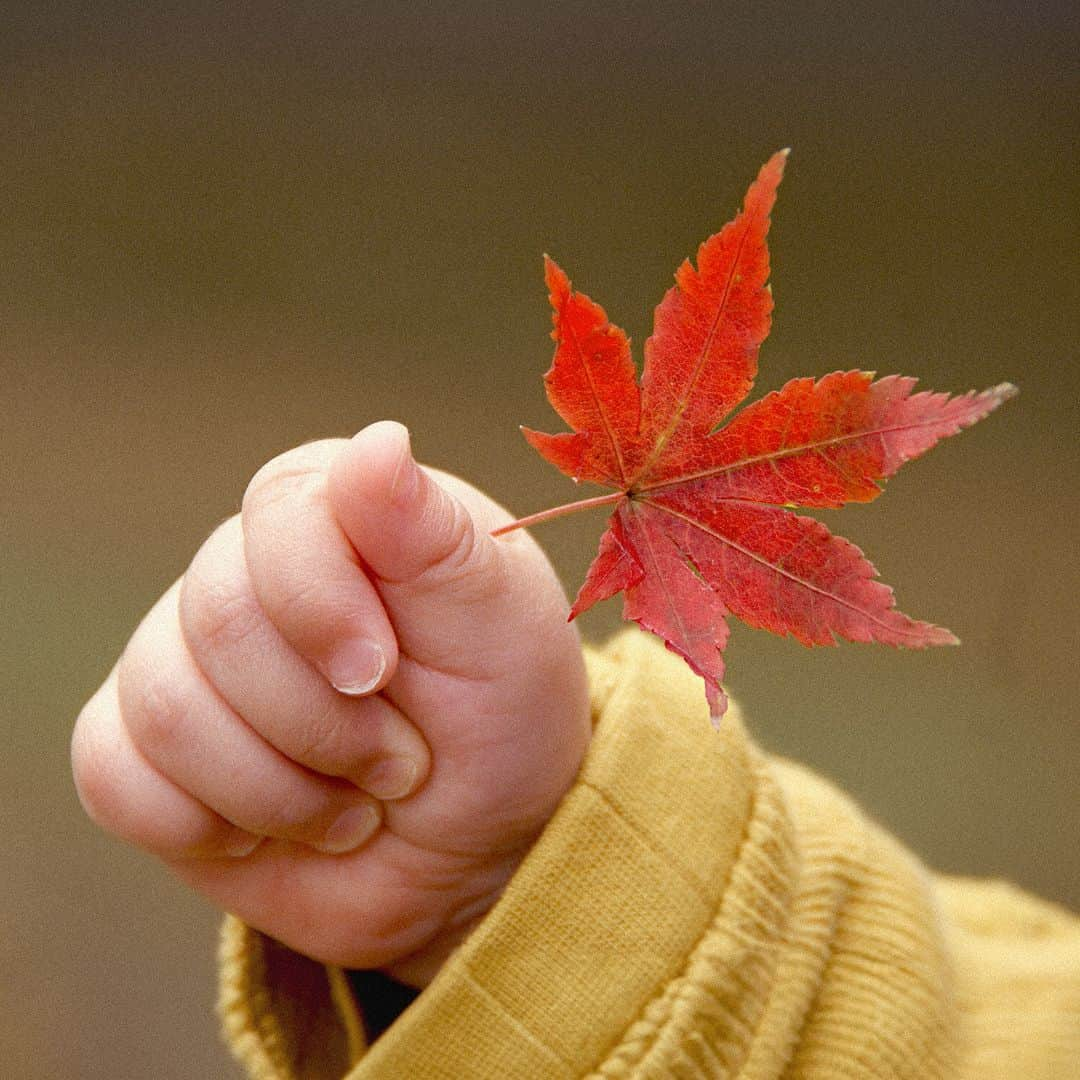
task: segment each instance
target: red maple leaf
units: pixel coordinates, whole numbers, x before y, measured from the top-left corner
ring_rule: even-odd
[[[808,645],[831,645],[841,638],[917,648],[957,642],[948,630],[904,616],[862,552],[816,520],[791,513],[786,506],[827,507],[872,500],[883,490],[880,481],[939,441],[984,417],[1017,391],[1009,384],[959,396],[913,391],[916,379],[851,371],[795,380],[747,407],[723,429],[717,426],[751,391],[760,345],[768,334],[772,309],[766,236],[788,151],[778,152],[765,164],[745,196],[742,212],[699,248],[696,268],[685,260],[657,310],[639,385],[627,337],[588,296],[573,291],[566,275],[552,260],[545,260],[557,348],[545,381],[549,402],[574,432],[551,435],[522,429],[538,452],[570,477],[615,489],[614,493],[533,514],[495,534],[591,506],[616,504],[596,556],[571,610],[571,619],[601,600],[625,592],[624,616],[659,636],[702,677],[714,723],[727,707],[721,682],[729,615]]]

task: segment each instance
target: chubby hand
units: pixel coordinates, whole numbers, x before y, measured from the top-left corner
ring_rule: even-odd
[[[76,786],[88,814],[104,828],[162,858],[176,874],[219,906],[309,957],[343,966],[381,969],[419,986],[428,982],[449,952],[491,905],[571,784],[591,732],[583,660],[559,582],[539,547],[522,531],[494,541],[488,534],[511,516],[462,480],[416,466],[404,427],[380,421],[351,439],[309,443],[272,460],[253,477],[239,513],[211,534],[184,575],[146,615],[109,677],[79,715],[71,745]]]

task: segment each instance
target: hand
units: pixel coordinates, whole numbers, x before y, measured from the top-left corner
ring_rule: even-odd
[[[352,438],[307,444],[273,459],[252,478],[241,509],[206,541],[187,571],[144,618],[113,671],[79,716],[71,745],[76,786],[88,814],[106,829],[162,858],[184,881],[243,920],[310,957],[348,967],[381,968],[418,986],[428,982],[450,951],[493,903],[574,778],[589,740],[590,724],[583,661],[561,587],[540,548],[522,531],[494,541],[488,534],[511,516],[467,483],[415,464],[404,427],[381,421]]]

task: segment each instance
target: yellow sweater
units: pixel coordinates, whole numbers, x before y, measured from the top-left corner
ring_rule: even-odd
[[[717,735],[705,718],[700,682],[652,640],[631,631],[589,657],[596,733],[577,781],[498,903],[422,994],[370,1048],[344,973],[303,958],[231,918],[223,925],[219,1007],[232,1050],[256,1080],[375,1077],[408,1080],[603,1078],[935,1077],[1033,1080],[1080,1077],[1080,921],[1008,885],[936,877],[836,789],[797,765],[763,756],[730,711]]]

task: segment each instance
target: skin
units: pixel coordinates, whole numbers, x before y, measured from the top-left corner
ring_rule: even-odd
[[[73,777],[86,812],[103,828],[148,851],[215,904],[309,957],[352,968],[377,968],[422,987],[496,899],[574,779],[591,735],[587,690],[577,633],[566,621],[566,596],[542,551],[524,531],[495,540],[488,533],[512,517],[462,480],[415,465],[403,426],[380,421],[349,440],[324,440],[291,450],[262,467],[248,486],[241,513],[219,526],[137,629],[111,673],[79,715],[72,740]]]

